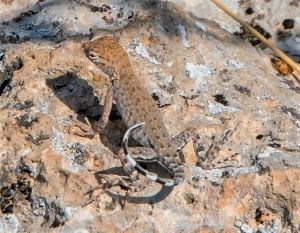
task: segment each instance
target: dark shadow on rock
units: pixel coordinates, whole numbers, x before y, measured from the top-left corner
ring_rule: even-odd
[[[58,1],[54,0],[52,1],[48,1],[44,4],[41,0],[30,8],[8,21],[4,21],[0,23],[0,42],[5,43],[19,44],[26,41],[35,40],[43,40],[52,41],[58,43],[68,38],[64,36],[64,32],[66,29],[57,20],[48,18],[43,20],[39,17],[42,11],[44,10],[45,17],[48,9],[56,5],[60,8],[60,5],[67,4],[72,1]],[[69,15],[72,17],[72,14]]]
[[[126,174],[123,168],[123,167],[119,166],[121,167],[114,167],[99,171],[95,172],[94,175],[98,182],[100,183],[101,181],[101,176],[107,174],[107,175],[112,174],[120,176],[125,176]]]
[[[46,84],[52,89],[56,97],[58,98],[67,106],[78,115],[78,120],[86,124],[91,124],[95,121],[99,120],[101,113],[102,115],[103,106],[100,106],[98,97],[94,95],[93,87],[89,85],[87,81],[78,77],[75,73],[69,72],[55,78],[49,79],[46,80]],[[117,148],[121,146],[121,139],[122,133],[115,135],[114,130],[115,125],[114,122],[109,122],[106,128],[101,131],[100,136],[102,143],[115,153],[117,152]],[[114,106],[110,116],[110,120],[117,121],[121,119],[120,115]],[[86,122],[85,118],[87,118],[89,122]]]
[[[158,176],[165,178],[171,178],[171,177],[167,171],[160,165],[156,162],[154,161],[150,161],[152,162],[145,162],[147,163],[142,162],[138,162],[143,168],[148,170],[150,172],[158,174]],[[98,181],[99,183],[101,180],[101,175],[108,174],[112,174],[121,176],[125,176],[126,174],[123,168],[124,167],[112,167],[114,168],[110,168],[100,171],[98,171],[94,173],[95,177]]]
[[[118,200],[122,203],[126,202],[138,204],[146,203],[151,204],[157,203],[163,200],[170,194],[174,187],[172,187],[162,186],[162,187],[156,194],[149,196],[136,196],[132,195],[135,193],[131,193],[128,197],[117,194],[113,191],[107,190],[108,195],[110,195],[114,200]],[[103,179],[102,175],[109,175],[113,174],[122,177],[127,176],[123,168],[124,167],[114,167],[104,170],[95,172],[94,175],[100,185],[102,184]],[[151,162],[146,168],[144,163],[141,165],[149,171],[157,174],[161,177],[171,178],[170,177],[165,170],[161,167],[155,162]]]
[[[94,95],[93,89],[88,83],[88,82],[80,78],[74,73],[69,72],[58,77],[46,80],[46,84],[52,89],[56,97],[57,97],[66,105],[72,110],[76,113],[87,117],[96,119],[100,116],[101,110],[99,103],[98,97]]]
[[[16,44],[32,40],[46,40],[58,43],[67,39],[80,40],[91,38],[96,31],[102,31],[107,30],[112,32],[116,32],[128,26],[139,27],[147,21],[154,28],[167,36],[179,36],[178,25],[180,24],[196,28],[196,25],[190,21],[190,15],[171,2],[158,1],[134,0],[126,3],[118,4],[101,4],[91,3],[87,1],[57,1],[53,0],[45,3],[40,2],[34,5],[29,9],[9,21],[0,22],[0,42],[5,43],[11,43]],[[71,22],[75,25],[80,25],[80,17],[76,13],[76,9],[82,7],[87,8],[91,15],[88,17],[96,17],[101,20],[90,28],[83,28],[80,32],[68,27],[66,21]],[[63,18],[66,20],[59,21],[54,17],[47,17],[47,12],[52,12],[55,7],[58,9],[65,7],[66,11]],[[148,17],[144,17],[145,13]],[[139,18],[140,14],[143,16]]]
[[[108,195],[112,197],[115,200],[117,200],[122,203],[126,202],[130,203],[139,204],[154,204],[159,202],[163,200],[171,193],[174,188],[175,187],[162,186],[161,188],[156,194],[148,196],[138,196],[134,195],[134,193],[130,193],[128,197],[125,196],[127,195],[121,195],[109,190],[106,191]],[[97,172],[94,174],[99,183],[100,185],[101,183],[101,175],[108,174],[114,174],[119,176],[123,176],[126,175],[124,171],[123,167],[113,167],[115,168],[111,168],[101,171]],[[138,195],[138,191],[137,194]]]
[[[158,1],[152,0],[154,1],[143,1],[142,6],[144,10],[148,12],[146,20],[152,23],[154,28],[156,28],[157,22],[163,30],[160,31],[166,36],[171,37],[175,36],[176,37],[180,36],[179,35],[178,26],[179,24],[193,28],[196,28],[196,26],[193,22],[191,17],[188,13],[183,10],[182,11],[183,7],[178,6],[174,3],[163,1]]]
[[[106,193],[110,196],[115,200],[119,200],[122,203],[127,203],[125,202],[136,204],[153,204],[158,203],[162,201],[167,198],[174,188],[174,186],[162,186],[161,188],[156,194],[148,196],[134,196],[131,194],[130,193],[128,197],[124,196],[122,196],[108,190]]]
[[[13,72],[22,68],[23,66],[23,62],[21,58],[17,57],[16,57],[14,61],[13,61],[9,64],[5,64],[4,59],[5,61],[5,52],[0,53],[0,65],[4,66],[2,67],[4,68],[0,70],[0,96],[8,90],[11,89],[10,84],[12,80],[13,74]]]

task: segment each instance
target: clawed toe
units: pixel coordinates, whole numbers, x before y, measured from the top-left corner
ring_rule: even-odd
[[[97,128],[93,127],[89,124],[90,125],[87,125],[79,121],[75,120],[75,122],[69,127],[68,132],[69,134],[76,135],[82,137],[92,138],[97,134],[99,134],[99,130]]]

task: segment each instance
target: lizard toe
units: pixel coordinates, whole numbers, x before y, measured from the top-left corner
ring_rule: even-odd
[[[69,128],[68,131],[68,133],[72,135],[76,135],[82,137],[92,138],[97,134],[99,133],[98,130],[96,130],[90,126],[76,120]]]

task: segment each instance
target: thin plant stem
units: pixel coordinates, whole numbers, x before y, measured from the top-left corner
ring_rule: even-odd
[[[229,9],[221,2],[218,0],[210,0],[215,4],[221,9],[235,20],[238,22],[245,28],[272,50],[276,54],[290,66],[293,70],[298,72],[299,75],[300,73],[300,65],[299,65],[295,62],[283,52],[274,45],[261,34],[251,26],[240,18],[239,16],[234,13]]]

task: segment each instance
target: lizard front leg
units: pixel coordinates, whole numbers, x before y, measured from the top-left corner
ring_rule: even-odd
[[[74,122],[69,128],[69,133],[72,134],[83,137],[88,137],[92,138],[97,134],[103,129],[105,128],[109,120],[109,116],[112,108],[113,100],[113,92],[112,87],[109,87],[106,94],[105,99],[102,115],[98,121],[94,122],[90,125],[87,125],[81,122],[77,121]],[[78,128],[81,130],[77,130],[73,128]]]

